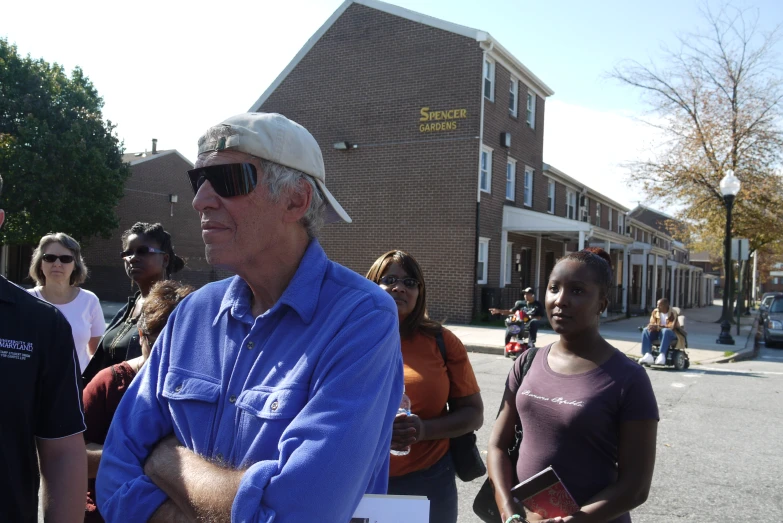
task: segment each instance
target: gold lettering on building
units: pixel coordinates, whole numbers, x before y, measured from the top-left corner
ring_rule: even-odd
[[[420,110],[420,123],[419,128],[420,132],[429,132],[452,131],[458,129],[458,123],[456,120],[467,118],[467,109],[461,109],[437,110],[432,110],[428,107],[422,107]]]

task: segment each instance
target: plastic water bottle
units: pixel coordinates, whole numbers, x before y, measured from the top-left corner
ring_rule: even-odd
[[[407,416],[411,415],[411,402],[409,398],[403,390],[403,392],[400,405],[398,409],[397,415],[403,414]],[[410,454],[410,446],[409,446],[402,450],[391,450],[390,453],[396,456],[404,456]]]

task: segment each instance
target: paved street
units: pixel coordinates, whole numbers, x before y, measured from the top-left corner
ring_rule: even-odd
[[[746,521],[778,523],[783,520],[783,498],[780,473],[783,468],[783,439],[780,427],[783,423],[783,350],[762,348],[757,360],[724,364],[700,365],[683,372],[672,370],[648,370],[660,408],[661,422],[659,426],[656,470],[648,502],[633,512],[634,523],[657,523],[665,521],[727,522]],[[470,357],[479,380],[486,409],[485,424],[478,433],[479,447],[485,453],[489,432],[500,401],[506,377],[513,362],[498,355],[471,353]],[[458,482],[460,498],[460,523],[479,521],[472,511],[472,501],[484,478],[468,483]]]

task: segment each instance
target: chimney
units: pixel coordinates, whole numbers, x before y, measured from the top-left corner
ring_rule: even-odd
[[[152,154],[157,154],[157,140],[158,139],[154,138],[152,140]]]

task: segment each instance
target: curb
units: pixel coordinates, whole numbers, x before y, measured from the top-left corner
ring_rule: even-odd
[[[504,347],[487,346],[477,345],[465,345],[465,349],[469,352],[487,354],[492,354],[502,356],[506,353]]]
[[[756,335],[759,321],[755,320],[750,331],[747,336],[742,350],[736,352],[730,356],[724,356],[698,362],[699,365],[706,364],[713,364],[730,363],[752,359],[754,359],[758,353],[758,349],[756,341]],[[752,346],[748,349],[748,342],[752,339],[753,341]]]

